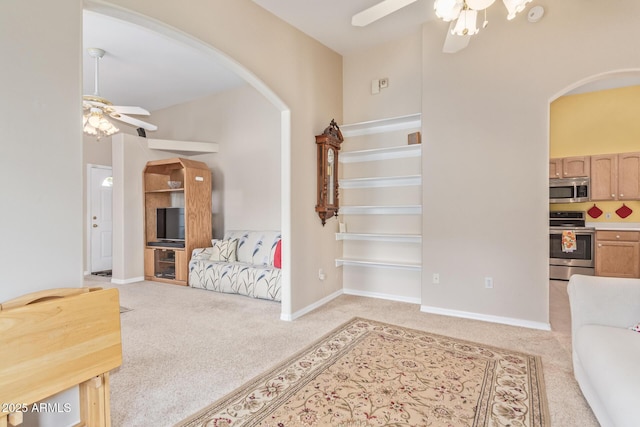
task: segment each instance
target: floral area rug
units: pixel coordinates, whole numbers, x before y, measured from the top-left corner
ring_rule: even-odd
[[[481,426],[546,427],[550,426],[540,357],[482,345],[360,318],[354,318],[304,350],[178,425],[207,427],[250,426],[278,427],[309,426],[367,427],[382,426]]]

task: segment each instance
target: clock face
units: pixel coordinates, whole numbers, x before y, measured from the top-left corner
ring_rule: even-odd
[[[333,164],[334,160],[334,151],[331,147],[328,151],[327,156],[327,160],[329,164]]]

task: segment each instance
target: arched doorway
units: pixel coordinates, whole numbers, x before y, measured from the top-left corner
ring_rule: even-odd
[[[290,271],[291,261],[290,249],[291,235],[290,215],[291,207],[291,176],[290,172],[291,132],[290,108],[269,87],[250,71],[212,46],[181,31],[136,13],[114,6],[95,1],[87,0],[84,4],[84,8],[93,12],[106,15],[117,19],[135,24],[163,35],[193,48],[205,55],[215,56],[219,62],[239,76],[271,103],[278,112],[280,120],[280,162],[281,166],[280,179],[280,209],[281,215],[280,228],[283,240],[282,255],[283,260],[281,318],[285,319],[290,317],[292,311],[291,304],[291,275]],[[114,234],[122,231],[124,227],[118,216],[114,214]],[[114,259],[122,249],[114,245],[113,249]],[[117,179],[116,175],[119,171],[114,170],[114,179]]]
[[[640,134],[633,111],[637,111],[633,104],[640,90],[640,70],[616,70],[587,77],[569,85],[553,97],[549,103],[549,159],[577,158],[585,157],[589,161],[592,190],[594,183],[594,163],[613,154],[638,151],[637,140]],[[558,204],[549,204],[549,211],[573,211],[584,212],[587,227],[594,229],[611,226],[625,227],[625,223],[638,222],[638,218],[621,219],[615,212],[624,202],[617,200],[608,201],[597,198],[584,203]],[[570,318],[568,297],[566,291],[567,282],[550,273],[549,305],[550,321],[553,329],[570,335]],[[591,235],[593,249],[591,255],[595,268],[598,252],[594,232],[585,232],[583,239]],[[634,201],[625,201],[635,210]],[[597,209],[590,211],[595,205]],[[603,212],[598,216],[597,211]]]

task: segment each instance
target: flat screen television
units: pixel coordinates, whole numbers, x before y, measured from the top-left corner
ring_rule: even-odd
[[[173,241],[185,241],[185,231],[184,208],[178,207],[167,207],[165,208],[156,208],[156,226],[157,224],[156,236],[158,240]]]

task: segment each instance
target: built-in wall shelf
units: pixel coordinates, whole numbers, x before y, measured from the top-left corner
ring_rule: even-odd
[[[339,126],[344,137],[349,137],[388,132],[396,130],[419,128],[421,127],[421,114],[419,113],[409,115],[390,118],[343,125]]]
[[[343,189],[364,188],[400,187],[411,186],[418,186],[422,184],[421,175],[409,175],[405,176],[377,177],[342,179],[339,180],[339,187]]]
[[[204,142],[180,140],[165,140],[148,138],[147,140],[148,148],[151,149],[171,152],[186,156],[210,153],[217,153],[219,150],[219,144],[212,142]]]
[[[336,267],[345,266],[352,266],[367,267],[376,268],[399,269],[404,269],[408,270],[421,271],[421,264],[413,263],[401,263],[380,261],[376,261],[353,259],[341,258],[335,260],[336,264]]]
[[[340,214],[345,215],[418,215],[422,213],[422,205],[396,205],[394,206],[344,206],[340,208]]]
[[[422,239],[422,236],[418,234],[387,234],[365,233],[336,233],[336,240],[349,240],[368,241],[389,242],[412,243],[421,243]]]
[[[367,162],[385,160],[407,158],[416,157],[420,157],[422,153],[422,148],[421,144],[414,144],[410,145],[405,145],[382,148],[346,152],[342,152],[339,157],[340,163],[352,163]]]
[[[344,223],[344,232],[336,233],[335,238],[343,249],[342,255],[336,256],[335,266],[341,269],[344,289],[354,294],[380,297],[388,299],[421,302],[422,250],[421,222],[422,208],[422,181],[421,168],[422,144],[408,144],[408,135],[422,130],[421,113],[404,116],[340,126],[345,142],[339,156],[340,166],[343,175],[338,182],[341,193],[340,221]]]

